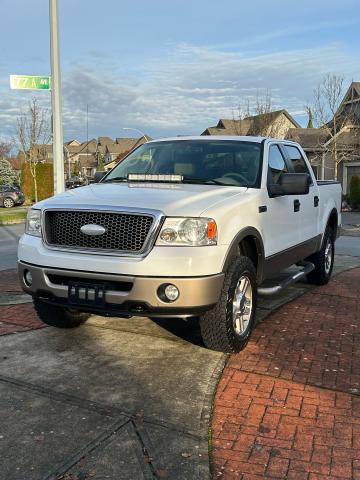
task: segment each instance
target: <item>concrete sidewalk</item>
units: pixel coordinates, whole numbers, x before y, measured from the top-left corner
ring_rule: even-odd
[[[216,394],[212,424],[213,434],[213,478],[242,480],[270,478],[279,480],[292,479],[311,480],[360,479],[360,269],[356,268],[338,275],[326,286],[317,288],[277,310],[256,328],[248,345],[243,351],[230,357],[222,377]]]
[[[202,480],[209,478],[208,431],[214,392],[227,356],[220,353],[207,350],[202,346],[197,323],[169,320],[155,321],[137,318],[128,319],[93,317],[81,328],[66,331],[45,327],[38,321],[28,297],[21,295],[14,271],[2,271],[0,275],[0,344],[0,480],[7,480],[103,480],[156,479],[160,478]],[[274,299],[260,300],[258,320],[265,318],[276,308],[308,291],[312,286],[299,283]],[[336,260],[337,271],[344,270],[360,264],[359,258],[340,256]]]

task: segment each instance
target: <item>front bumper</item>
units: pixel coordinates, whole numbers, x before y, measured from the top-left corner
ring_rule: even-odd
[[[114,315],[129,317],[134,315],[141,316],[153,316],[180,317],[199,314],[212,308],[219,300],[224,278],[222,273],[214,275],[198,277],[152,277],[119,275],[119,274],[100,273],[44,267],[19,261],[18,265],[20,282],[24,291],[35,297],[56,305],[66,306],[84,311],[96,313],[109,316]],[[105,291],[105,303],[100,307],[90,300],[85,304],[77,305],[69,304],[69,282],[94,283],[104,285]],[[180,294],[177,300],[171,303],[164,302],[158,295],[158,290],[161,285],[169,283],[176,285],[179,290]],[[32,273],[32,286],[26,284],[24,276],[26,269]]]

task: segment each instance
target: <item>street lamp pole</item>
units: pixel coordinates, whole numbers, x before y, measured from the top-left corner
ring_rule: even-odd
[[[123,127],[123,130],[129,130],[136,131],[141,134],[141,136],[145,138],[145,141],[148,141],[148,137],[140,130],[135,128],[125,127]]]
[[[62,106],[61,95],[61,83],[60,60],[59,37],[58,14],[58,9],[57,0],[49,0],[50,41],[51,71],[51,90],[52,112],[53,153],[54,181],[54,194],[63,192],[65,190],[64,173],[63,148]]]

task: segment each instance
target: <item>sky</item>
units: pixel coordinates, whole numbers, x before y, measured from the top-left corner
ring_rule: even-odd
[[[101,0],[59,0],[64,140],[76,138],[82,141],[87,138],[87,119],[86,110],[88,105],[88,138],[103,136],[137,136],[137,132],[125,131],[125,127],[138,129],[154,138],[183,134],[199,134],[209,126],[216,125],[219,118],[232,118],[237,116],[238,107],[268,90],[271,94],[274,108],[286,108],[302,125],[307,124],[303,106],[311,101],[313,90],[326,73],[345,76],[347,86],[353,80],[360,81],[360,11],[357,0],[328,1],[306,0],[295,2],[288,0],[253,0],[249,2],[238,0],[166,0]],[[35,96],[44,108],[51,109],[50,92],[9,90],[9,74],[50,75],[48,0],[0,0],[0,138],[16,138],[16,119],[26,109],[31,97]]]

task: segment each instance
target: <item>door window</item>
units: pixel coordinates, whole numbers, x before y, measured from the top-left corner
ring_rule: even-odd
[[[288,169],[282,154],[278,146],[279,145],[271,145],[269,151],[269,165],[268,178],[269,182],[275,184],[279,183],[280,178],[283,173],[288,173]]]
[[[305,161],[300,151],[297,147],[286,145],[285,144],[285,149],[288,155],[293,166],[294,172],[295,173],[306,173],[310,175],[310,173]]]

